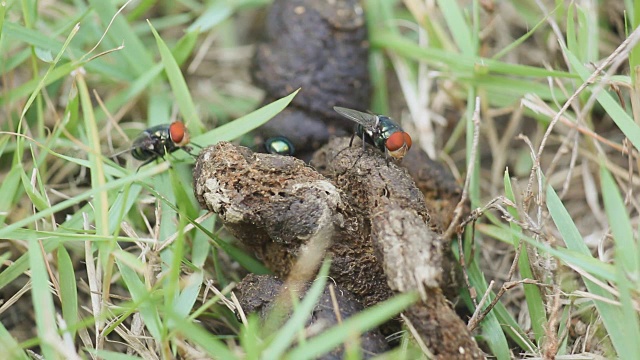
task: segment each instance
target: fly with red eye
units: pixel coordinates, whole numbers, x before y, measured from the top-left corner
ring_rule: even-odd
[[[157,125],[147,129],[140,133],[133,142],[131,149],[132,156],[136,159],[144,162],[141,167],[159,158],[163,158],[165,155],[176,151],[182,149],[191,155],[192,148],[188,146],[190,139],[188,131],[184,123],[180,121],[175,121],[169,124],[165,124]]]
[[[364,142],[368,142],[381,151],[395,159],[401,160],[406,154],[411,147],[412,143],[411,137],[391,118],[383,115],[377,115],[365,113],[351,109],[335,106],[334,110],[343,116],[357,123],[355,135],[361,136]],[[353,135],[349,146],[353,144]]]

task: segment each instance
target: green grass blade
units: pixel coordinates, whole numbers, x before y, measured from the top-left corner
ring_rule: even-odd
[[[459,51],[468,56],[473,56],[476,48],[471,39],[471,30],[464,18],[462,11],[458,2],[445,0],[437,0],[438,6],[443,15],[448,27],[451,32],[459,50]]]
[[[170,50],[159,35],[149,20],[148,22],[150,27],[156,40],[157,45],[160,52],[163,64],[172,89],[180,110],[180,112],[186,124],[191,126],[195,124],[196,134],[204,127],[196,110],[188,88],[177,62]]]
[[[481,323],[482,335],[489,346],[494,356],[500,359],[509,359],[511,355],[505,333],[509,333],[513,340],[519,339],[514,331],[520,330],[519,326],[511,327],[506,324],[517,324],[515,321],[509,322],[499,320],[497,315],[506,315],[503,313],[497,314],[494,307],[494,311],[488,313]],[[484,294],[488,287],[484,275],[478,265],[478,259],[469,265],[467,270],[469,275],[470,282],[479,294]],[[470,303],[468,296],[466,300],[471,309],[474,308]],[[490,299],[494,298],[495,294],[491,293]],[[505,328],[501,328],[501,324],[505,324]],[[511,316],[507,312],[507,317]],[[523,348],[527,348],[525,345]]]
[[[543,25],[548,24],[547,15],[539,21],[529,30],[523,35],[491,57],[494,60],[498,60],[508,54],[515,50],[516,48],[522,44],[528,39]],[[569,27],[567,27],[567,32],[569,32]]]
[[[625,208],[624,202],[615,181],[603,163],[600,167],[600,172],[602,191],[604,204],[607,215],[616,246],[617,252],[617,266],[621,266],[624,271],[630,274],[638,274],[639,268],[638,257],[639,251],[638,244],[635,238],[629,216]]]
[[[620,307],[604,301],[596,301],[594,303],[616,351],[618,355],[637,353],[636,349],[639,343],[636,338],[631,341],[627,336],[624,329],[620,324],[625,324],[628,320]],[[568,248],[578,252],[587,257],[591,257],[589,250],[585,244],[570,216],[555,192],[551,186],[547,186],[547,206],[554,222],[561,234]],[[596,296],[612,301],[616,301],[608,290],[603,289],[599,286],[583,276],[583,280],[589,292]],[[579,262],[575,265],[585,268]]]
[[[21,348],[16,339],[15,340],[0,321],[0,347],[3,351],[3,356],[6,356],[7,359],[25,360],[29,360],[31,359]]]
[[[215,26],[227,19],[234,13],[234,7],[231,2],[213,2],[208,6],[207,10],[194,21],[186,31],[205,33]]]
[[[302,330],[313,309],[316,305],[325,287],[330,263],[329,261],[325,261],[322,266],[315,281],[306,293],[304,298],[298,305],[289,319],[273,336],[273,341],[263,352],[264,357],[270,359],[280,359],[290,345],[296,340],[298,332]],[[280,319],[281,312],[287,312],[288,310],[281,307],[276,307],[269,316],[267,323],[275,321],[275,319]],[[299,295],[297,294],[287,294],[295,298]],[[288,290],[283,287],[284,291]],[[298,357],[292,356],[294,359]]]
[[[549,254],[558,258],[562,261],[569,264],[575,264],[592,275],[602,280],[609,281],[615,281],[615,268],[610,264],[605,263],[594,258],[588,253],[586,254],[582,251],[571,248],[567,249],[562,247],[554,248],[539,242],[526,235],[521,232],[517,232],[508,227],[498,226],[491,226],[483,224],[478,224],[477,229],[482,233],[512,245],[512,236],[518,237],[522,240],[541,251]],[[565,220],[559,218],[558,221],[561,222]]]
[[[40,91],[44,86],[46,80],[48,76],[52,71],[60,60],[62,56],[72,40],[79,30],[79,26],[76,26],[71,32],[62,46],[55,59],[50,65],[43,77],[40,80],[38,84],[27,101],[25,105],[21,114],[21,119],[23,119],[27,111],[35,100]]]
[[[129,69],[131,69],[135,75],[139,75],[145,72],[153,66],[152,57],[146,50],[148,48],[145,44],[135,33],[125,19],[121,16],[117,16],[113,18],[117,11],[111,0],[89,0],[89,3],[96,13],[101,19],[102,23],[105,28],[110,24],[107,34],[104,40],[111,49],[124,44],[125,48],[112,56],[122,57],[126,60]]]
[[[374,48],[384,49],[396,52],[400,55],[412,59],[425,62],[439,68],[447,68],[452,71],[473,73],[479,65],[485,68],[488,73],[514,75],[535,78],[557,77],[560,78],[577,78],[577,75],[562,71],[548,70],[531,66],[512,64],[494,60],[462,55],[458,56],[451,56],[451,53],[440,49],[421,47],[407,38],[388,32],[376,32],[371,40]]]
[[[169,314],[171,320],[175,326],[172,330],[172,332],[177,332],[194,343],[200,346],[211,358],[220,359],[227,359],[231,360],[239,358],[234,353],[230,351],[226,344],[214,337],[207,331],[190,321],[188,321],[176,314]]]
[[[150,334],[159,342],[161,342],[163,335],[163,326],[159,314],[155,305],[149,297],[150,293],[143,282],[139,278],[135,271],[118,259],[116,257],[116,263],[124,281],[125,282],[133,300],[139,305],[138,309],[144,320],[144,323]]]
[[[637,150],[640,150],[640,126],[636,123],[634,121],[621,106],[619,102],[612,97],[608,92],[602,89],[598,94],[596,98],[602,107]],[[577,58],[572,52],[565,48],[564,49],[573,68],[583,81],[587,81],[591,74],[583,64]]]
[[[271,272],[259,261],[252,257],[242,250],[224,241],[219,239],[209,230],[191,219],[189,219],[190,223],[203,233],[232,258],[238,262],[243,267],[249,271],[256,274],[270,274]],[[175,212],[179,212],[178,208],[173,202],[169,201],[161,194],[154,189],[148,186],[147,190],[159,199],[160,199],[170,208]]]
[[[194,138],[193,142],[204,147],[205,146],[216,144],[220,141],[230,141],[260,126],[268,121],[289,105],[299,90],[297,90],[289,95],[262,107],[232,122],[228,123]]]
[[[0,194],[18,194],[18,190],[22,182],[21,179],[22,179],[23,169],[18,166],[14,166],[5,175],[0,186]],[[10,209],[13,207],[16,197],[17,196],[0,196],[0,224],[4,222],[6,218],[10,213]]]
[[[104,350],[87,349],[89,352],[97,356],[98,358],[108,360],[140,360],[140,358],[135,356],[125,354],[117,352]]]
[[[390,299],[369,308],[345,320],[341,324],[330,329],[308,340],[286,354],[289,359],[313,359],[317,358],[343,343],[352,335],[362,333],[372,329],[386,321],[409,307],[419,299],[417,292],[412,292],[397,295]]]
[[[54,214],[69,207],[73,206],[102,192],[106,192],[110,190],[119,188],[134,181],[141,181],[165,170],[169,167],[169,163],[162,163],[158,165],[138,172],[127,177],[107,182],[104,186],[90,189],[92,190],[81,193],[76,196],[58,203],[47,209],[13,223],[4,227],[0,228],[0,238],[6,238],[6,235],[10,232],[32,223],[38,220]]]
[[[29,262],[31,273],[32,289],[31,287],[33,305],[35,313],[36,325],[42,351],[45,358],[50,359],[54,359],[58,358],[57,353],[52,345],[60,340],[57,333],[58,329],[55,317],[56,312],[54,306],[49,284],[49,275],[46,269],[45,260],[40,245],[40,241],[30,241],[28,246]]]
[[[53,53],[57,53],[61,50],[63,43],[40,32],[32,29],[29,29],[12,22],[6,22],[4,25],[4,33],[8,39],[20,41],[45,50],[49,50]],[[132,77],[128,67],[112,66],[109,61],[100,58],[95,59],[88,63],[77,61],[78,55],[83,53],[83,51],[70,45],[67,52],[62,58],[71,62],[63,65],[72,64],[76,68],[80,66],[85,66],[88,72],[96,72],[119,80],[130,81]],[[37,78],[31,80],[39,80]]]
[[[631,23],[630,29],[636,29],[640,24],[640,2],[637,0],[625,0],[626,7],[627,11],[627,16]],[[640,46],[634,46],[629,55],[629,61],[630,69],[634,69],[630,73],[635,74],[632,78],[633,84],[637,84],[640,79],[637,78],[637,71],[635,70],[640,64]]]
[[[525,294],[526,302],[530,314],[532,326],[536,340],[539,344],[545,333],[545,326],[547,322],[545,306],[540,290],[537,285],[529,284],[523,284]],[[518,263],[518,267],[522,278],[536,279],[531,269],[527,247],[522,245],[522,247]],[[515,203],[516,201],[512,186],[507,168],[504,174],[504,178],[505,194],[508,199]],[[509,206],[508,211],[516,220],[519,220],[519,215],[517,209]],[[514,249],[518,249],[520,245],[520,238],[512,236]],[[509,226],[515,231],[521,232],[521,228],[512,221]]]
[[[2,32],[5,19],[5,17],[7,10],[7,6],[6,2],[2,1],[4,2],[0,2],[0,41],[2,38]],[[0,69],[0,70],[4,71],[4,69]]]
[[[62,315],[71,334],[71,338],[75,339],[75,329],[78,322],[78,300],[75,274],[71,258],[65,247],[60,245],[57,252],[58,258],[58,266],[60,290],[60,301],[62,308]]]
[[[615,263],[621,310],[627,322],[619,324],[621,334],[625,337],[619,341],[626,343],[629,348],[634,349],[634,353],[640,354],[640,325],[637,312],[634,307],[634,302],[632,293],[638,290],[638,258],[639,254],[637,240],[634,236],[630,220],[616,183],[603,163],[600,167],[601,185],[606,214],[612,231],[615,244]]]

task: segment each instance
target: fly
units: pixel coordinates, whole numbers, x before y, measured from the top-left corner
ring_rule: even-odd
[[[395,159],[401,160],[411,148],[412,142],[410,135],[406,132],[391,118],[383,115],[378,115],[365,113],[351,109],[335,106],[334,110],[343,116],[357,123],[355,134],[352,137],[349,146],[351,146],[355,135],[361,136],[364,143],[368,142],[381,151]]]
[[[291,156],[295,153],[295,149],[293,144],[288,138],[280,136],[276,136],[268,139],[264,142],[265,151],[270,154],[274,154],[286,156]]]
[[[159,158],[163,158],[165,155],[176,151],[182,149],[191,155],[192,148],[188,146],[190,139],[186,126],[180,121],[175,121],[169,124],[163,124],[154,126],[143,131],[133,142],[131,149],[132,156],[136,159],[144,162],[141,167]]]

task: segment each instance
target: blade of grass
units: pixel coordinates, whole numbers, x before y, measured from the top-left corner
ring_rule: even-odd
[[[35,89],[32,91],[31,95],[27,101],[25,105],[21,114],[21,122],[22,120],[36,98],[42,88],[44,87],[45,81],[48,76],[57,65],[72,39],[73,39],[79,30],[79,26],[75,26],[65,41],[57,55],[54,61],[51,63],[43,77],[41,77],[39,82]]]
[[[169,316],[175,326],[172,330],[172,332],[178,332],[183,336],[201,347],[211,358],[232,360],[238,358],[224,343],[213,336],[207,331],[190,321],[185,320],[179,315],[171,313]]]
[[[180,112],[186,124],[191,125],[195,124],[195,135],[204,127],[201,121],[196,110],[188,88],[177,62],[170,50],[155,29],[149,20],[147,20],[150,27],[156,40],[157,45],[160,52],[163,64],[177,103],[180,109]]]
[[[287,353],[287,357],[291,359],[312,359],[317,358],[343,343],[351,336],[365,332],[372,329],[390,319],[410,306],[418,300],[419,296],[417,292],[411,292],[397,295],[390,299],[369,308],[345,320],[339,325],[325,331],[301,344]]]
[[[75,331],[78,320],[78,299],[77,294],[76,279],[72,261],[65,247],[60,245],[57,250],[60,291],[60,301],[62,309],[62,315],[73,340],[75,338],[76,331]]]
[[[124,18],[120,16],[114,16],[117,11],[113,5],[113,1],[97,0],[89,0],[89,3],[101,20],[104,26],[109,25],[107,35],[104,40],[109,44],[109,47],[115,47],[124,44],[125,48],[113,56],[123,57],[129,66],[128,68],[133,71],[133,78],[145,72],[153,66],[152,58],[149,52],[146,51],[147,47],[142,40],[138,37]]]
[[[398,54],[408,58],[420,61],[424,61],[436,67],[443,68],[444,65],[448,66],[452,71],[473,73],[479,64],[485,67],[487,72],[497,74],[502,74],[531,77],[531,78],[542,77],[575,78],[579,76],[567,72],[548,70],[531,66],[511,64],[494,60],[462,55],[458,56],[451,56],[452,53],[433,48],[425,48],[419,46],[407,38],[387,32],[376,32],[371,39],[371,43],[374,48],[384,49],[397,52]]]
[[[13,207],[14,203],[16,200],[16,196],[9,196],[9,194],[17,194],[21,183],[21,177],[23,173],[23,169],[22,168],[14,165],[4,177],[0,186],[0,194],[7,194],[7,196],[0,196],[0,223],[4,223],[5,219],[10,213],[10,211]]]
[[[0,2],[0,42],[2,39],[3,32],[2,34],[2,32],[5,19],[5,17],[7,10],[7,3],[3,1],[4,2]],[[5,70],[3,69],[2,69],[3,71]]]
[[[260,108],[232,122],[223,125],[217,128],[193,138],[193,142],[202,146],[212,145],[220,141],[229,141],[247,133],[252,130],[260,126],[268,121],[284,109],[293,99],[299,90],[293,91],[293,93]]]
[[[636,0],[625,0],[626,8],[628,10],[627,14],[627,18],[631,23],[630,29],[636,29],[640,24],[640,1]],[[637,70],[640,63],[640,46],[635,46],[632,50],[629,56],[629,63],[632,75],[633,73],[632,80],[633,84],[636,85],[640,79],[637,78],[638,73]],[[631,16],[628,15],[631,13]]]
[[[162,342],[164,330],[157,308],[157,306],[150,297],[150,292],[145,285],[139,278],[135,271],[119,259],[116,259],[115,261],[122,277],[127,286],[133,300],[138,305],[138,309],[144,321],[144,323],[149,332],[158,342]]]
[[[640,254],[637,242],[634,236],[632,226],[621,195],[618,190],[617,184],[603,162],[600,167],[601,185],[605,210],[617,249],[617,263],[623,270],[629,274],[637,274],[639,270],[638,254]]]
[[[639,272],[638,256],[639,252],[637,240],[634,236],[632,226],[621,195],[613,178],[603,162],[600,167],[601,184],[605,210],[611,229],[616,247],[615,251],[617,282],[622,313],[627,321],[619,324],[621,334],[625,337],[621,342],[625,342],[630,349],[634,349],[634,353],[640,354],[640,328],[638,314],[635,309],[632,295],[638,288],[638,276]]]
[[[45,260],[40,245],[40,241],[30,241],[28,247],[29,261],[32,285],[31,290],[37,330],[38,336],[40,340],[40,344],[44,357],[48,359],[54,359],[58,357],[53,344],[58,343],[59,339],[57,334],[58,328],[55,319],[55,310],[52,296],[49,285],[49,275],[46,269]]]
[[[536,341],[539,343],[545,334],[545,326],[547,322],[545,306],[540,290],[537,285],[529,284],[523,284],[525,294],[526,302],[529,312]],[[518,263],[518,267],[522,278],[536,279],[531,269],[527,247],[522,245]],[[509,175],[508,169],[506,169],[504,175],[505,196],[515,204],[516,201]],[[516,220],[519,220],[519,215],[517,209],[509,206],[508,211]],[[520,247],[520,239],[512,236],[513,245],[516,250]],[[513,222],[510,222],[510,226],[514,231],[521,232],[521,228]]]
[[[506,337],[505,332],[509,334],[514,341],[518,342],[518,334],[521,330],[515,321],[511,322],[502,321],[505,319],[498,320],[498,315],[506,315],[503,313],[496,313],[497,306],[493,311],[489,312],[485,318],[481,322],[482,335],[489,346],[493,355],[500,359],[510,359],[511,355]],[[484,294],[487,290],[488,286],[486,282],[485,277],[478,265],[479,261],[476,258],[467,268],[470,282],[479,294]],[[473,306],[469,297],[465,295],[465,300],[470,309],[474,310]],[[522,348],[528,349],[528,344],[521,344]],[[492,293],[487,303],[496,296]],[[507,324],[515,324],[515,327],[508,326]],[[506,318],[510,317],[508,312]],[[501,327],[501,323],[506,326]]]
[[[98,358],[108,360],[138,360],[141,358],[134,356],[125,354],[111,351],[104,350],[86,349],[88,352],[93,354]]]
[[[598,93],[596,98],[602,107],[637,150],[640,150],[640,126],[636,123],[632,119],[621,106],[619,102],[614,99],[608,92],[603,90]],[[564,49],[571,64],[571,65],[575,71],[583,81],[587,81],[592,74],[587,69],[577,58],[572,52],[565,48]]]
[[[176,297],[173,310],[177,314],[179,314],[186,318],[192,310],[201,289],[204,276],[202,269],[206,260],[209,248],[207,241],[204,238],[192,240],[192,253],[190,258],[195,269],[187,278],[188,280],[181,291],[176,293]],[[172,247],[180,251],[184,251],[184,239],[183,230],[186,225],[186,218],[182,213],[186,214],[189,209],[187,208],[191,201],[185,192],[184,186],[177,173],[172,171],[170,174],[173,191],[176,195],[177,204],[186,204],[178,209],[181,213],[179,220],[178,235],[177,240]],[[175,254],[180,260],[177,265],[178,277],[180,273],[180,268],[183,261],[184,254]],[[176,285],[180,285],[179,283],[176,278]],[[198,247],[199,253],[194,250]]]
[[[542,25],[547,24],[547,18],[552,14],[559,8],[560,4],[558,4],[552,11],[534,25],[531,29],[507,46],[501,50],[490,58],[494,60],[498,60],[508,54],[512,52],[534,34]],[[569,32],[569,27],[567,27],[567,32]]]
[[[60,202],[47,209],[25,218],[17,221],[4,227],[0,228],[0,238],[6,238],[6,234],[14,230],[32,223],[38,220],[54,214],[69,207],[73,206],[102,192],[106,192],[110,190],[119,188],[133,181],[140,181],[168,169],[169,163],[162,163],[158,165],[136,173],[129,176],[108,182],[104,186],[95,188],[77,195],[71,198]]]
[[[477,230],[481,233],[511,245],[512,243],[512,237],[517,237],[532,246],[543,252],[556,257],[567,264],[572,264],[578,267],[601,280],[608,281],[615,281],[615,270],[613,266],[594,258],[590,254],[587,255],[580,251],[570,248],[569,249],[561,247],[553,248],[545,244],[541,243],[522,233],[514,231],[510,228],[503,225],[495,225],[477,224]]]
[[[325,287],[330,264],[330,261],[324,261],[313,284],[306,293],[304,298],[298,305],[289,319],[273,336],[273,341],[264,350],[263,357],[271,359],[279,359],[297,338],[297,333],[302,330],[310,315],[312,310],[316,305]],[[281,318],[281,312],[286,312],[289,310],[282,307],[276,307],[269,315],[267,322],[274,321]],[[298,294],[287,294],[294,298],[298,298]],[[300,357],[292,356],[294,360]]]
[[[224,241],[219,239],[209,230],[196,222],[192,219],[185,216],[192,225],[205,234],[219,247],[246,269],[255,274],[270,274],[271,272],[259,261],[258,261],[240,249]],[[177,207],[174,203],[169,201],[161,194],[151,187],[145,187],[149,192],[162,201],[174,211],[177,212],[179,211]]]
[[[218,24],[227,19],[232,15],[235,10],[233,4],[235,3],[225,2],[214,2],[209,5],[204,13],[197,18],[187,30],[189,32],[196,32],[205,33]]]
[[[29,360],[31,359],[22,349],[16,340],[15,340],[0,321],[0,349],[3,349],[3,356],[5,356],[9,359],[24,360]]]
[[[446,0],[437,0],[438,6],[451,32],[459,50],[459,51],[468,56],[474,56],[476,47],[471,40],[471,30],[464,18],[458,2],[453,2]]]
[[[639,343],[636,338],[632,339],[628,338],[625,332],[627,330],[620,324],[626,324],[628,320],[620,307],[604,301],[594,300],[595,305],[609,336],[618,355],[637,353],[636,349]],[[568,248],[578,252],[587,257],[591,257],[590,252],[583,240],[577,228],[558,196],[551,186],[547,186],[547,206],[554,222],[561,234]],[[583,280],[589,292],[604,299],[608,299],[615,302],[616,299],[606,290],[602,288],[587,278],[583,277]]]
[[[20,41],[33,46],[48,50],[54,53],[58,53],[62,47],[63,43],[53,38],[46,36],[42,32],[26,28],[12,22],[6,22],[4,25],[4,33],[7,39],[12,39]],[[129,67],[119,67],[111,66],[109,61],[99,58],[89,62],[78,62],[77,57],[70,54],[81,54],[85,52],[73,46],[69,46],[68,51],[62,58],[71,62],[63,65],[71,64],[76,68],[80,66],[85,66],[88,72],[94,72],[109,76],[115,79],[125,81],[130,81],[133,76],[128,71]],[[37,78],[32,80],[38,80]]]
[[[93,110],[93,106],[87,85],[82,74],[80,72],[76,77],[76,82],[82,110],[85,130],[87,134],[88,158],[90,165],[90,170],[91,184],[92,188],[104,188],[107,183],[104,168],[103,157],[101,153],[100,139],[98,127]],[[109,208],[108,195],[106,191],[100,191],[92,199],[94,211],[94,218],[96,234],[104,236],[109,235],[109,227],[108,218]],[[115,241],[99,244],[99,255],[100,263],[103,267],[103,274],[104,278],[102,282],[103,287],[102,291],[102,295],[108,297],[111,280],[113,263],[112,252],[115,247]]]
[[[166,275],[163,280],[164,285],[163,285],[165,300],[165,306],[168,312],[172,310],[185,318],[188,314],[190,307],[186,312],[182,311],[176,311],[174,300],[179,296],[181,268],[184,255],[184,234],[183,230],[185,225],[184,217],[180,217],[179,226],[177,230],[178,234],[176,240],[172,243],[171,247],[163,251],[161,255],[163,259],[167,262],[169,266],[166,270]],[[164,257],[169,254],[170,258]]]

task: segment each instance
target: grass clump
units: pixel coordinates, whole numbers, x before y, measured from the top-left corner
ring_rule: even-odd
[[[295,343],[303,322],[296,316],[273,336],[262,335],[254,318],[242,325],[221,300],[245,272],[231,265],[237,263],[249,272],[266,273],[260,262],[236,248],[224,232],[213,232],[216,218],[203,214],[191,193],[190,156],[180,152],[136,171],[137,163],[117,164],[108,156],[129,147],[132,137],[150,126],[183,119],[200,147],[238,138],[267,121],[287,105],[295,93],[258,109],[263,94],[249,83],[252,44],[259,38],[252,25],[269,1],[259,0],[196,2],[144,1],[126,3],[93,0],[64,2],[5,1],[0,3],[0,235],[0,345],[11,358],[128,358],[187,357],[238,358],[314,357],[343,342],[346,333],[360,332],[397,314],[414,299],[409,295],[399,296],[312,340]],[[468,222],[461,248],[469,283],[463,299],[469,311],[470,324],[485,350],[501,360],[513,357],[621,357],[640,353],[638,311],[640,252],[638,248],[640,113],[638,90],[640,2],[636,1],[573,2],[403,1],[365,0],[371,48],[370,71],[375,85],[371,110],[400,118],[426,153],[447,163],[465,186],[475,214]],[[400,346],[389,357],[410,358],[417,355],[411,346]],[[301,313],[315,295],[312,291],[300,305]],[[228,335],[220,336],[209,329],[224,329]]]

